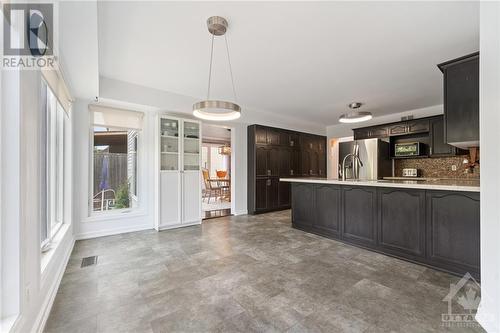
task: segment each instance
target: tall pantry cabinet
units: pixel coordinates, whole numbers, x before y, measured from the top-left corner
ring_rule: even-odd
[[[201,223],[201,123],[198,121],[167,116],[160,116],[158,122],[159,131],[158,136],[158,155],[159,188],[157,192],[159,196],[156,228],[159,230],[185,226]]]

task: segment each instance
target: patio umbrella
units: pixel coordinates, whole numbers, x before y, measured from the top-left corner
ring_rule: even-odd
[[[109,178],[109,157],[106,153],[103,157],[103,160],[101,172],[101,180],[99,186],[99,188],[101,191],[109,188],[109,182],[108,184]]]

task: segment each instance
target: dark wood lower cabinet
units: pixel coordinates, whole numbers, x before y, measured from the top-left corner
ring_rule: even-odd
[[[359,243],[366,246],[375,246],[376,242],[376,188],[372,187],[350,187],[344,186],[342,189],[342,238],[355,243]]]
[[[292,223],[295,228],[322,235],[400,258],[423,264],[455,274],[462,275],[468,272],[476,278],[480,276],[480,240],[479,193],[473,192],[438,191],[395,188],[352,186],[308,183],[292,183]]]
[[[425,190],[414,190],[391,188],[379,188],[378,193],[378,244],[386,251],[413,259],[416,257],[425,257]]]
[[[478,276],[480,267],[480,223],[479,219],[480,209],[479,193],[430,191],[427,194],[427,210],[428,246],[428,256],[432,263],[446,268],[452,271],[467,272],[475,272]]]
[[[291,184],[288,182],[279,182],[278,187],[279,185],[278,198],[278,202],[279,200],[278,206],[281,207],[289,207],[291,203]]]
[[[341,213],[339,209],[341,201],[341,186],[321,185],[315,185],[315,214],[316,214],[313,226],[319,233],[323,233],[338,238],[340,235]]]
[[[301,227],[312,227],[314,220],[314,188],[311,184],[306,184],[294,183],[292,187],[292,204],[293,208],[292,213],[292,224]]]

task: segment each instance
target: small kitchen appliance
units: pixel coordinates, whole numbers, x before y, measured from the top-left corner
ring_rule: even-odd
[[[394,146],[394,156],[397,157],[409,157],[420,156],[425,154],[425,148],[423,143],[419,142],[411,142],[409,143],[395,143]]]
[[[405,177],[418,177],[419,173],[419,170],[415,168],[403,168],[402,172],[402,176]]]

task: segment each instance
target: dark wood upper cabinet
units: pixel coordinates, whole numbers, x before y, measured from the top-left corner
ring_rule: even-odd
[[[301,173],[300,162],[301,164],[301,154],[300,150],[299,150],[293,149],[295,150],[291,150],[291,155],[290,172],[290,176],[299,176]]]
[[[291,176],[291,164],[292,160],[291,155],[291,150],[289,149],[280,149],[278,153],[280,155],[279,158],[280,167],[279,168],[279,173],[280,177],[284,177]]]
[[[389,126],[389,130],[388,131],[390,136],[397,135],[407,134],[407,127],[406,123],[400,123],[396,124]]]
[[[418,119],[409,121],[407,121],[407,133],[409,134],[422,133],[429,132],[430,128],[429,125],[429,121],[426,117],[422,119]]]
[[[292,177],[305,176],[326,177],[326,137],[282,129],[256,125],[250,125],[248,129],[248,212],[252,214],[281,209],[286,209],[290,207],[290,183],[279,183],[279,177]]]
[[[270,145],[279,145],[280,143],[280,133],[278,130],[272,129],[268,129],[267,132],[267,144]]]
[[[260,144],[267,144],[267,129],[259,126],[256,126],[254,130],[254,137],[255,143]]]
[[[387,126],[383,125],[382,126],[378,126],[368,127],[364,128],[354,129],[354,139],[357,140],[367,139],[374,138],[381,138],[388,137],[389,135],[389,129]]]
[[[370,137],[373,138],[380,138],[387,137],[388,135],[388,128],[385,126],[377,126],[370,129]]]
[[[269,168],[268,169],[269,159],[269,150],[265,147],[256,147],[255,152],[255,175],[258,176],[267,176]]]
[[[465,152],[453,146],[449,145],[445,142],[445,138],[444,121],[443,116],[438,116],[430,119],[430,129],[431,127],[430,135],[430,139],[429,156],[433,157],[454,156],[458,154],[464,154]]]
[[[354,139],[357,140],[375,138],[384,138],[394,136],[413,134],[429,132],[430,128],[429,122],[427,118],[421,118],[423,119],[418,119],[398,122],[389,124],[373,126],[369,127],[353,129]]]
[[[354,136],[354,140],[362,140],[370,138],[371,128],[371,127],[369,128],[364,128],[354,129],[353,132]]]
[[[444,108],[445,130],[445,139],[446,143],[462,148],[475,147],[479,146],[479,52],[437,65],[443,73],[444,83]]]

